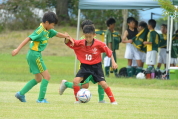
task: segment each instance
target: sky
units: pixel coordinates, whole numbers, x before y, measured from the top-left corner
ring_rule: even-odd
[[[157,19],[163,16],[161,16],[162,14],[162,9],[160,8],[155,8],[153,9],[146,9],[145,11],[139,10],[140,16],[140,22],[141,20],[148,21],[150,18],[151,20],[151,13],[160,14],[158,15],[153,15],[153,19]]]

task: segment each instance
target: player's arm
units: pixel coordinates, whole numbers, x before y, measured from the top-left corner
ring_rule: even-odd
[[[70,38],[70,36],[66,31],[65,34],[59,33],[59,32],[55,35],[58,37],[68,39],[68,40],[67,44],[70,40],[72,44],[72,47],[74,45],[74,41],[73,40],[71,36]]]
[[[108,47],[111,51],[112,49],[112,42],[108,43]]]
[[[122,38],[122,43],[132,43],[133,42],[132,39],[126,40],[128,35],[128,32],[127,29],[124,33],[124,34]]]
[[[153,38],[152,32],[151,31],[150,36],[148,40],[149,41],[144,41],[143,44],[146,45],[148,44],[152,44]]]
[[[111,55],[112,68],[115,69],[119,68],[118,67],[117,64],[114,59],[113,55]]]
[[[28,37],[23,41],[22,42],[17,48],[12,51],[12,56],[14,56],[18,54],[18,53],[22,48],[23,47],[30,41],[32,40]]]

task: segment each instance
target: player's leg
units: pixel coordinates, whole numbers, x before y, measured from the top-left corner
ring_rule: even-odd
[[[133,69],[131,65],[132,63],[132,59],[128,59],[128,63],[127,70],[128,77],[133,77]]]
[[[48,103],[45,98],[46,93],[48,84],[50,79],[50,75],[48,71],[49,70],[46,70],[40,74],[43,76],[42,82],[41,80],[40,90],[37,102],[40,103]]]
[[[99,103],[105,103],[104,98],[104,90],[101,85],[98,84],[98,93],[99,99]]]
[[[74,94],[76,101],[78,101],[77,96],[76,98],[77,93],[80,89],[80,86],[77,85],[83,80],[83,77],[75,77],[73,81],[74,87],[73,85]]]
[[[105,81],[101,81],[97,84],[101,85],[107,95],[110,100],[111,104],[117,104],[117,103],[112,92],[110,88]]]
[[[114,50],[113,55],[114,59],[117,64],[117,59],[116,52]],[[117,74],[118,76],[118,69],[115,69],[114,72],[115,76],[118,77]]]
[[[74,89],[73,88],[73,82],[69,82],[66,80],[62,80],[60,84],[59,90],[59,94],[62,95],[64,91],[68,88]],[[77,84],[81,87],[79,88],[88,88],[89,84],[89,82],[93,79],[92,75],[91,75],[87,77],[83,83],[82,83]],[[92,80],[92,82],[93,82],[93,81]]]
[[[26,83],[26,85],[18,92],[17,92],[15,96],[17,97],[15,98],[17,98],[22,102],[26,102],[25,95],[27,92],[39,82],[40,82],[42,78],[41,74],[36,74],[35,77],[35,79],[33,79]]]

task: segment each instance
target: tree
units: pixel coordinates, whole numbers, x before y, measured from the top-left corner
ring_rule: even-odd
[[[58,17],[59,23],[60,24],[66,23],[65,22],[70,20],[68,13],[68,0],[57,0],[56,3],[56,13]]]

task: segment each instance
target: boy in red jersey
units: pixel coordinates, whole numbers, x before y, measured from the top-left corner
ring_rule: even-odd
[[[73,87],[74,91],[74,94],[76,99],[76,103],[80,103],[76,97],[77,92],[80,90],[80,86],[78,86],[79,83],[83,81],[90,75],[92,75],[94,80],[94,81],[98,82],[99,85],[101,85],[105,92],[108,96],[110,100],[111,104],[117,104],[117,103],[114,98],[114,97],[110,88],[107,84],[105,80],[104,75],[102,68],[101,60],[101,53],[103,53],[105,52],[108,57],[111,57],[112,65],[113,69],[117,69],[117,65],[113,57],[112,52],[106,45],[106,44],[96,39],[94,39],[95,33],[95,28],[91,25],[86,25],[85,27],[84,25],[83,31],[85,38],[86,39],[80,40],[74,40],[74,46],[71,46],[71,41],[70,41],[67,39],[65,39],[65,42],[68,47],[72,48],[77,56],[77,58],[80,62],[81,64],[80,69],[76,75],[76,76],[73,81],[74,85]]]

